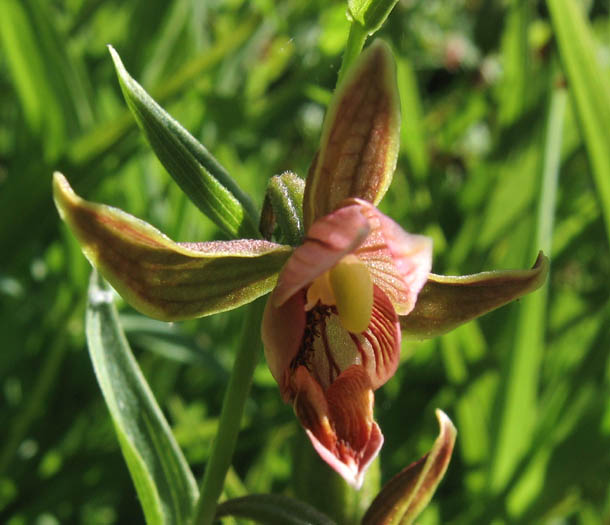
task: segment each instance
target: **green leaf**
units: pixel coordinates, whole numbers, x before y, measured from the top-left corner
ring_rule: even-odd
[[[541,365],[545,346],[544,339],[546,328],[546,314],[548,286],[542,286],[538,292],[524,299],[519,309],[513,346],[508,360],[508,366],[504,367],[503,386],[504,393],[498,412],[497,438],[490,473],[489,487],[493,492],[498,493],[504,488],[516,466],[529,449],[535,426],[539,417],[538,404]],[[552,238],[565,111],[567,98],[565,90],[558,86],[553,93],[547,119],[542,176],[542,186],[540,194],[536,227],[536,247],[540,246],[550,251]]]
[[[32,130],[44,138],[45,149],[51,158],[56,157],[63,147],[67,133],[64,109],[58,96],[59,92],[51,81],[50,74],[54,65],[47,53],[48,49],[41,45],[40,27],[37,27],[35,12],[27,2],[15,0],[5,0],[0,6],[0,43],[2,47],[4,60],[10,69],[14,82],[14,87],[22,105],[25,119]]]
[[[438,336],[539,288],[545,282],[549,265],[547,257],[541,251],[531,270],[492,271],[466,276],[445,276],[430,274],[427,282],[419,293],[415,307],[409,315],[400,317],[401,327],[406,336],[416,338],[425,338]]]
[[[422,117],[423,113],[420,94],[418,88],[416,75],[411,62],[406,57],[397,58],[397,82],[399,92],[402,122],[401,131],[401,148],[408,160],[410,169],[416,179],[423,179],[427,175],[429,167],[429,161],[425,134]]]
[[[398,0],[348,0],[348,14],[352,19],[360,24],[369,35],[377,31],[385,21],[396,4]]]
[[[162,164],[196,206],[230,236],[238,238],[260,238],[256,222],[257,213],[251,200],[202,144],[201,144],[151,98],[146,92],[126,71],[117,52],[110,46],[109,48],[125,99],[136,120]]]
[[[529,32],[533,7],[532,3],[521,0],[511,0],[508,8],[504,29],[502,35],[501,46],[503,70],[502,82],[498,84],[499,104],[499,110],[498,119],[502,125],[510,125],[521,115],[526,106],[532,90],[532,75],[530,61]]]
[[[113,292],[94,271],[89,288],[89,299],[86,318],[86,328],[89,351],[100,387],[114,423],[117,436],[136,489],[148,524],[187,524],[197,495],[197,487],[191,472],[153,395],[133,355],[118,321],[117,313],[112,301]]]
[[[595,40],[593,32],[586,20],[580,3],[572,0],[546,0],[557,40],[559,53],[567,78],[568,88],[573,98],[581,129],[587,150],[605,222],[607,234],[610,241],[610,126],[610,84],[608,75],[602,69],[598,58],[600,54],[599,47]]]
[[[167,321],[194,318],[232,309],[250,302],[271,290],[276,282],[278,272],[292,252],[290,247],[261,240],[242,240],[195,243],[175,243],[152,226],[118,209],[85,201],[75,194],[63,175],[56,173],[54,177],[54,196],[57,208],[79,241],[84,254],[121,295],[135,308],[148,316]]]
[[[444,475],[450,461],[457,433],[451,421],[442,411],[437,409],[436,414],[440,428],[440,432],[430,452],[416,462],[411,464],[390,480],[382,489],[369,508],[362,521],[362,525],[410,525],[428,504]]]
[[[335,525],[335,522],[309,505],[297,500],[284,496],[268,494],[256,494],[225,501],[217,507],[216,519],[226,516],[235,516],[250,519],[263,524],[304,525]]]

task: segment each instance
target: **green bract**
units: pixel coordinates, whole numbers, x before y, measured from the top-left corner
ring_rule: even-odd
[[[455,428],[447,415],[437,408],[436,413],[440,428],[440,432],[430,452],[416,462],[407,467],[395,476],[386,484],[370,506],[362,521],[362,525],[410,525],[428,504],[436,488],[443,477],[451,457],[457,433]]]

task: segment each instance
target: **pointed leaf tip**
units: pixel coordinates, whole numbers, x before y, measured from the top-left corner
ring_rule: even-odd
[[[395,524],[408,525],[414,521],[429,503],[438,485],[444,476],[452,454],[457,432],[449,417],[438,408],[435,413],[441,430],[430,452],[420,459],[407,467],[388,482],[375,499],[367,511],[362,521],[362,525],[391,525]]]
[[[398,156],[400,118],[394,60],[388,45],[378,40],[364,51],[337,88],[325,117],[319,151],[311,167],[306,183],[304,199],[304,212],[305,230],[318,219],[335,210],[344,199],[352,197],[360,198],[376,204],[380,201],[390,184]]]
[[[250,198],[205,147],[163,109],[126,70],[117,52],[112,46],[108,46],[125,100],[138,125],[164,167],[194,204],[220,228],[231,237],[261,238],[256,222],[257,210]]]
[[[400,319],[403,332],[407,337],[420,338],[427,338],[441,335],[467,322],[536,290],[544,284],[549,270],[549,260],[541,250],[531,270],[490,271],[466,276],[445,276],[430,274],[427,282],[420,292],[414,309],[410,314]]]
[[[208,315],[241,306],[270,291],[276,283],[278,272],[292,252],[290,247],[260,240],[243,240],[196,243],[176,243],[149,224],[120,210],[109,206],[88,202],[76,195],[63,175],[56,173],[53,178],[54,198],[61,216],[77,238],[85,255],[127,302],[146,315],[166,321],[186,319]]]

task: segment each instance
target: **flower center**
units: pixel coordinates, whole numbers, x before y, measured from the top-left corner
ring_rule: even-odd
[[[318,302],[327,306],[336,306],[338,316],[343,327],[351,333],[360,333],[367,329],[371,320],[373,303],[373,283],[367,265],[354,255],[348,255],[343,258],[332,268],[315,279],[307,290],[307,302],[305,306],[306,311],[311,310]]]

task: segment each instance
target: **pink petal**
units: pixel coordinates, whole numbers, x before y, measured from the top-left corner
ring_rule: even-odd
[[[274,306],[272,296],[268,297],[262,323],[262,337],[266,359],[271,372],[278,384],[283,397],[286,401],[291,397],[288,390],[287,377],[291,361],[296,357],[304,334],[306,317],[305,308],[304,294],[300,293],[294,295],[287,301],[279,307]]]
[[[361,464],[348,464],[344,463],[322,444],[310,430],[306,429],[306,432],[314,448],[321,458],[349,484],[356,489],[360,489],[364,480],[364,476],[370,464],[376,457],[384,442],[384,438],[377,423],[373,421],[371,429],[371,434],[367,446],[362,455],[366,458],[366,461],[361,460]]]
[[[361,206],[357,204],[343,207],[315,222],[309,230],[302,246],[296,248],[280,274],[277,286],[273,294],[273,302],[276,307],[280,306],[299,290],[309,284],[317,277],[335,265],[342,257],[356,249],[364,240],[369,232],[368,221],[361,212]]]
[[[407,233],[394,221],[377,210],[374,206],[367,202],[359,199],[350,199],[345,203],[356,203],[360,205],[362,213],[367,217],[371,231],[365,240],[354,252],[359,258],[367,263],[375,284],[383,290],[393,304],[396,311],[399,315],[406,315],[414,308],[418,293],[426,282],[431,268],[432,252],[432,240],[428,237]]]

